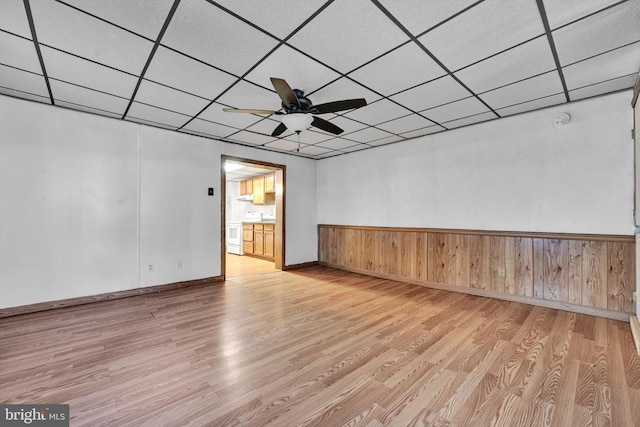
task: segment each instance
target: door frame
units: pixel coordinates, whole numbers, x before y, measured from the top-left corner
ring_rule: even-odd
[[[274,233],[275,235],[275,246],[274,250],[275,268],[282,271],[285,267],[285,234],[286,212],[286,165],[277,164],[251,159],[227,155],[221,155],[221,244],[221,277],[226,281],[226,173],[224,165],[227,160],[245,163],[260,167],[265,167],[265,170],[269,169],[274,170],[275,176],[276,194],[275,192],[276,221]]]

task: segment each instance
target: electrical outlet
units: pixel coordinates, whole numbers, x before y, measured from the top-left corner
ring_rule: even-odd
[[[506,269],[504,267],[500,267],[497,269],[497,273],[498,277],[502,278],[506,278]]]
[[[635,301],[633,302],[637,301],[637,297],[638,297],[637,291],[634,291],[632,294],[632,301]]]
[[[182,270],[183,268],[183,263],[182,261],[178,261],[177,264],[177,268],[178,270]]]
[[[154,263],[149,263],[147,266],[147,272],[150,273],[154,272]]]

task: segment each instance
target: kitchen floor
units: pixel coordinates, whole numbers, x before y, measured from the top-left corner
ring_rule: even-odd
[[[276,271],[274,262],[248,256],[243,256],[227,253],[226,256],[226,271],[225,275],[227,279],[258,274],[270,273]]]

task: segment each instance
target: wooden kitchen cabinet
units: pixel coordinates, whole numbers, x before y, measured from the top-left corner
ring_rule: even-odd
[[[254,254],[254,235],[253,224],[243,224],[243,252],[248,255]]]
[[[264,256],[270,258],[274,258],[275,241],[274,226],[273,224],[264,224],[264,230],[263,237],[264,241],[263,248],[263,252]]]
[[[273,173],[264,176],[265,182],[265,193],[274,192],[275,192],[275,173]]]
[[[263,176],[253,178],[253,205],[265,205],[265,180]]]
[[[246,195],[253,194],[253,179],[248,179],[246,180],[242,180],[240,183],[240,195]]]
[[[254,255],[264,255],[264,230],[262,224],[254,224]]]
[[[243,247],[245,255],[250,255],[272,260],[274,260],[275,250],[275,224],[243,223]]]

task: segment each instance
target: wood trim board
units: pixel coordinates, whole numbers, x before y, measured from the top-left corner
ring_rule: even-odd
[[[14,307],[4,308],[0,308],[0,318],[56,309],[58,308],[82,305],[97,302],[125,298],[140,295],[165,291],[191,286],[211,284],[221,282],[225,279],[221,276],[212,277],[174,283],[133,289],[81,297],[32,304]]]

